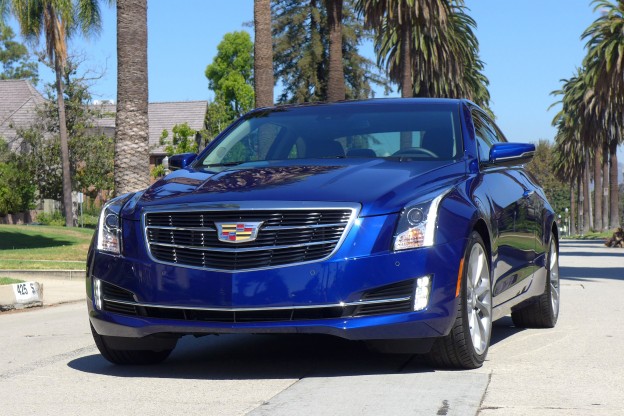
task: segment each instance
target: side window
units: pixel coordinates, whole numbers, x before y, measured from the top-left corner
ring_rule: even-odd
[[[495,135],[490,129],[487,122],[481,114],[475,111],[472,112],[478,149],[479,161],[481,162],[485,162],[489,160],[489,151],[493,144],[497,142],[497,139]]]

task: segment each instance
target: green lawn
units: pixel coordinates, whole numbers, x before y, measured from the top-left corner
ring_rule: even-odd
[[[90,229],[57,227],[53,226],[38,226],[0,225],[0,269],[30,269],[34,270],[49,269],[66,269],[85,270],[85,264],[88,247],[94,231]]]
[[[18,283],[23,283],[24,281],[22,280],[5,277],[0,277],[0,285],[8,285]]]
[[[599,232],[594,232],[592,231],[586,234],[581,236],[581,235],[565,236],[562,238],[576,239],[585,240],[600,239],[604,240],[604,239],[612,237],[614,232],[612,229],[611,231]]]

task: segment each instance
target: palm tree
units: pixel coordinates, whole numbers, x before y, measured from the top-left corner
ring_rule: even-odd
[[[478,57],[479,45],[474,30],[476,23],[467,13],[462,0],[423,0],[419,1],[379,0],[359,0],[359,8],[364,14],[366,23],[375,30],[375,48],[379,63],[384,64],[391,79],[399,84],[403,97],[419,96],[428,97],[463,97],[471,99],[486,108],[489,104],[488,80],[483,74],[484,63]]]
[[[575,187],[578,191],[576,195],[584,202],[580,208],[582,215],[579,221],[584,233],[589,232],[589,187],[585,179],[588,142],[584,139],[587,135],[587,125],[584,121],[586,112],[585,102],[582,98],[586,79],[582,70],[577,70],[576,75],[568,80],[563,80],[563,86],[561,90],[553,91],[552,95],[562,96],[562,100],[552,105],[562,104],[562,108],[555,116],[552,123],[557,129],[555,149],[555,172],[558,177],[570,181],[571,197],[571,232],[574,225],[576,208]]]
[[[621,115],[624,111],[624,36],[624,1],[618,0],[615,4],[607,0],[593,0],[594,10],[601,10],[601,16],[596,19],[583,34],[583,38],[588,39],[587,45],[588,51],[585,61],[597,98],[596,111],[602,113],[602,127],[607,137],[609,152],[609,205],[610,217],[609,228],[620,227],[619,208],[618,169],[617,148],[622,139],[623,134]]]
[[[342,16],[343,0],[325,0],[325,5],[327,14],[329,30],[329,54],[328,73],[327,98],[330,102],[335,101],[344,100],[346,96],[346,92],[342,48],[343,48],[342,37]]]
[[[273,55],[271,29],[271,4],[270,0],[254,0],[254,72],[255,108],[272,106],[274,102],[273,90],[274,86],[273,61]]]
[[[147,63],[147,0],[117,0],[117,56],[118,60],[117,99],[114,176],[116,194],[137,191],[149,186],[150,180],[149,174],[148,129],[148,86]]]
[[[70,227],[74,225],[72,206],[72,190],[65,109],[63,84],[62,80],[67,59],[67,40],[79,29],[86,37],[99,31],[101,23],[98,1],[90,0],[57,1],[53,0],[10,0],[10,8],[18,23],[22,34],[26,39],[34,43],[38,43],[41,37],[45,37],[46,49],[46,54],[52,65],[56,76],[56,84],[57,102],[59,110],[59,126],[63,187],[63,203],[66,226]],[[5,12],[9,6],[8,0],[3,0],[1,12]]]

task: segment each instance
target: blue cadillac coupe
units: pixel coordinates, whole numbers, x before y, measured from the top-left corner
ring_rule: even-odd
[[[489,349],[493,321],[510,313],[516,327],[554,327],[559,313],[558,234],[554,213],[537,181],[524,168],[536,150],[532,144],[510,143],[486,113],[470,101],[449,99],[386,99],[257,109],[240,118],[198,154],[174,155],[169,162],[171,173],[144,191],[119,196],[104,206],[88,257],[87,285],[89,317],[94,340],[102,355],[115,364],[149,364],[165,360],[181,336],[232,333],[269,333],[328,334],[352,340],[363,340],[379,351],[425,354],[436,367],[475,368],[481,366]]]

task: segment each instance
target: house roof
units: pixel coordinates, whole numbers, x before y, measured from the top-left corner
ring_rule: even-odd
[[[148,111],[149,125],[149,144],[151,153],[164,152],[164,147],[160,145],[160,140],[163,130],[168,130],[170,139],[172,137],[171,128],[177,124],[188,123],[189,127],[195,131],[199,131],[203,129],[207,106],[207,101],[185,101],[181,102],[161,102],[149,103]]]
[[[180,102],[155,102],[149,103],[148,109],[149,131],[149,143],[150,153],[155,154],[165,154],[164,147],[160,145],[160,140],[163,130],[167,130],[171,139],[172,135],[171,128],[177,124],[187,123],[191,129],[198,131],[203,129],[205,116],[207,107],[207,101],[182,101]],[[97,104],[97,108],[101,110],[104,116],[96,120],[95,125],[101,128],[115,128],[115,115],[116,108],[114,104],[104,103],[106,104]]]
[[[14,142],[17,128],[24,128],[30,126],[36,121],[36,107],[45,102],[44,97],[26,80],[0,80],[0,137],[2,137],[10,143]]]

